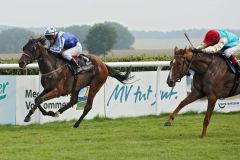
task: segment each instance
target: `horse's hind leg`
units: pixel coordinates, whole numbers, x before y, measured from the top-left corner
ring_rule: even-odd
[[[194,90],[182,101],[181,101],[177,108],[170,114],[168,119],[167,120],[164,124],[164,126],[170,126],[172,122],[175,118],[177,114],[182,108],[198,99],[203,97],[203,95],[196,90]]]
[[[74,125],[73,127],[75,128],[79,127],[79,125],[83,119],[91,109],[92,107],[93,100],[97,92],[99,91],[102,86],[104,82],[102,82],[102,84],[99,82],[95,82],[95,84],[94,85],[90,85],[90,88],[88,96],[87,103],[84,108],[83,112],[81,116],[78,120]]]
[[[55,117],[56,117],[60,116],[58,115],[61,114],[66,110],[73,106],[73,105],[77,103],[78,95],[79,89],[78,91],[72,94],[70,102],[65,105],[65,106],[61,108],[55,113]]]

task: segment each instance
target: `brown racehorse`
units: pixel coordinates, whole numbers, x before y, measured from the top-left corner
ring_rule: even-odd
[[[168,119],[165,123],[165,126],[170,126],[177,114],[182,108],[191,103],[203,97],[207,97],[208,102],[207,109],[203,123],[203,127],[201,137],[204,139],[206,136],[207,128],[209,124],[217,99],[229,97],[229,94],[234,84],[234,80],[235,76],[228,68],[226,61],[223,57],[218,54],[197,53],[193,53],[192,49],[179,49],[176,47],[174,52],[174,57],[170,64],[170,71],[167,80],[167,84],[171,87],[175,86],[176,82],[181,80],[181,78],[187,74],[189,69],[193,70],[195,73],[193,77],[193,87],[191,92],[178,106],[170,115]],[[233,95],[236,95],[240,93],[240,87],[238,87]]]
[[[108,76],[114,77],[119,81],[123,83],[130,78],[130,69],[124,75],[104,63],[98,58],[96,56],[90,55],[87,56],[94,65],[93,69],[86,72],[81,73],[75,76],[70,69],[67,62],[60,58],[52,54],[49,54],[47,50],[44,46],[45,42],[44,38],[41,37],[36,39],[30,39],[27,43],[23,48],[23,53],[19,61],[19,67],[24,68],[35,60],[37,60],[41,74],[41,83],[44,89],[40,94],[35,100],[35,104],[33,108],[28,113],[24,120],[25,122],[29,122],[31,120],[31,116],[38,107],[43,115],[57,117],[66,110],[72,106],[77,103],[79,89],[89,86],[90,87],[87,102],[84,108],[84,110],[81,116],[78,120],[73,127],[77,128],[83,119],[91,109],[92,107],[93,100],[96,94],[100,89],[105,82]],[[41,103],[50,99],[61,96],[67,95],[71,94],[70,102],[60,109],[55,113],[52,111],[46,111],[42,108]]]

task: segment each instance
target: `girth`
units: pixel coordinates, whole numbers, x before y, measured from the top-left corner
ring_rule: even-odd
[[[240,82],[239,77],[240,76],[238,72],[238,70],[235,74],[234,81],[233,80],[233,85],[228,95],[228,97],[230,97],[234,95],[238,87]]]

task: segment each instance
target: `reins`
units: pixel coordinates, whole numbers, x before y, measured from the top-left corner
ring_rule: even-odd
[[[43,76],[45,76],[56,72],[60,70],[64,67],[68,65],[66,64],[63,65],[52,71],[47,73],[42,74],[41,72],[42,77]]]

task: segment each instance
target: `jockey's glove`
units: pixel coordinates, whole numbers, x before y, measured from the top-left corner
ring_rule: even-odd
[[[200,44],[200,45],[195,48],[198,49],[199,49],[199,50],[207,47],[207,45],[203,43]]]
[[[193,48],[192,51],[194,53],[202,53],[202,50],[201,49]]]
[[[55,53],[53,52],[49,49],[47,49],[48,53]]]

